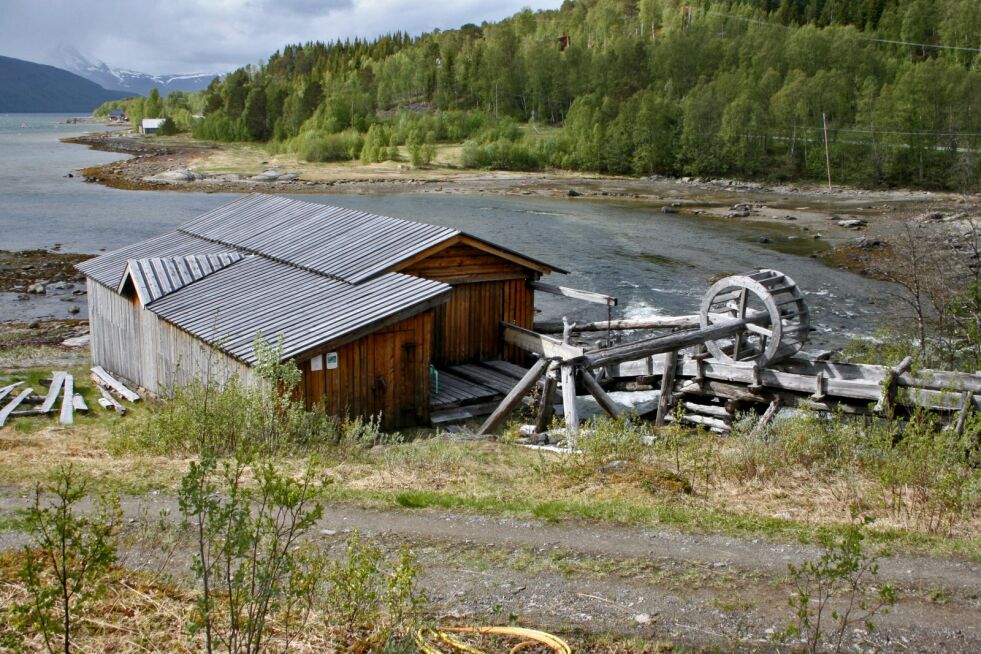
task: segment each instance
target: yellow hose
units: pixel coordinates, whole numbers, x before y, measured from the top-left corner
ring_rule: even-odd
[[[515,654],[531,646],[538,644],[544,645],[552,650],[556,654],[572,654],[572,650],[567,643],[557,637],[542,631],[517,627],[446,627],[438,630],[426,629],[421,629],[417,632],[415,640],[420,652],[424,654],[448,654],[432,643],[436,641],[451,648],[451,652],[461,652],[465,654],[484,654],[486,653],[453,637],[450,633],[465,633],[483,635],[498,635],[519,637],[525,640],[511,649],[509,654]]]

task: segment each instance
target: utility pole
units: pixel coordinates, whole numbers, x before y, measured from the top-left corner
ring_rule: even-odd
[[[827,123],[826,114],[822,112],[825,151],[826,157],[826,162],[828,181],[828,188],[830,192],[832,190],[832,186],[830,162]]]

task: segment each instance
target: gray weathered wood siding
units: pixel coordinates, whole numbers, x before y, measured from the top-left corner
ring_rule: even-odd
[[[92,354],[93,362],[157,395],[168,395],[170,390],[210,374],[212,379],[220,383],[236,373],[244,383],[254,382],[251,368],[168,323],[129,298],[125,297],[89,278],[87,282]]]

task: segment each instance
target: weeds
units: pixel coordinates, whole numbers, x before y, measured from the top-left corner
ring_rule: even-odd
[[[301,539],[322,516],[322,506],[312,500],[315,480],[314,469],[309,468],[299,481],[287,477],[270,464],[255,464],[238,458],[219,464],[216,458],[207,456],[192,464],[182,483],[178,498],[181,511],[195,536],[197,549],[192,568],[201,585],[196,610],[196,626],[204,632],[206,652],[212,652],[219,643],[231,653],[259,654],[266,639],[268,619],[273,613],[288,616],[281,623],[288,636],[303,628],[312,602],[311,595],[323,567],[314,551],[301,545]],[[247,472],[255,477],[254,488],[243,484]]]
[[[121,516],[118,499],[101,494],[96,500],[97,510],[90,515],[82,515],[78,506],[87,496],[87,485],[70,465],[60,466],[51,486],[36,485],[33,505],[23,512],[24,525],[31,538],[20,572],[20,580],[26,588],[29,599],[15,606],[13,615],[26,634],[39,633],[48,652],[62,651],[67,654],[73,650],[73,636],[80,613],[84,612],[86,603],[97,597],[103,589],[102,578],[116,559],[115,537]],[[43,498],[47,493],[55,496],[46,507]],[[16,642],[6,644],[17,646]]]
[[[404,548],[394,557],[386,557],[382,549],[368,541],[355,531],[347,541],[343,558],[329,562],[325,576],[325,623],[329,630],[340,635],[342,639],[358,641],[356,648],[349,642],[344,644],[359,651],[371,646],[382,647],[391,641],[404,638],[413,631],[420,619],[427,598],[416,586],[419,569],[408,549]]]
[[[788,565],[789,575],[795,591],[789,602],[795,614],[794,621],[783,634],[784,639],[800,639],[808,652],[816,653],[828,649],[836,653],[841,651],[845,635],[850,627],[861,623],[869,633],[874,630],[873,619],[896,602],[894,589],[888,584],[876,587],[878,572],[877,557],[866,552],[863,545],[864,534],[861,525],[853,525],[839,541],[829,546],[817,560],[805,562],[798,566]]]

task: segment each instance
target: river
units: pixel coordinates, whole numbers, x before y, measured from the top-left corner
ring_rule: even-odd
[[[661,213],[651,208],[615,202],[474,194],[401,193],[378,195],[304,195],[301,199],[455,227],[543,260],[570,271],[549,281],[619,297],[614,317],[640,318],[657,314],[693,313],[713,277],[764,267],[778,269],[792,276],[805,292],[817,332],[811,342],[818,347],[839,346],[854,336],[870,334],[881,322],[889,289],[885,284],[828,265],[808,255],[821,244],[803,240],[762,245],[759,238],[792,231],[790,227],[733,222],[717,218]],[[58,142],[61,138],[82,134],[102,127],[63,124],[71,116],[51,114],[0,115],[0,250],[60,247],[62,251],[98,254],[164,232],[237,196],[225,194],[124,191],[87,183],[69,173],[79,168],[109,162],[123,156]],[[66,307],[54,298],[15,301],[13,294],[0,294],[0,321],[67,316]],[[604,319],[606,308],[540,294],[541,318]]]

